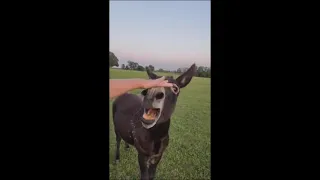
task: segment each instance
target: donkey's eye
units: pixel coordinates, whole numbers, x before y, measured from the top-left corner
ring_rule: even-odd
[[[174,94],[178,94],[179,92],[179,87],[177,85],[173,84],[173,88],[172,86],[171,89]]]
[[[144,96],[148,95],[147,94],[147,91],[149,90],[146,89],[144,90],[140,93]]]

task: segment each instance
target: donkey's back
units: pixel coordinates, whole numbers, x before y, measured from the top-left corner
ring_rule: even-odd
[[[137,117],[141,117],[143,113],[142,105],[142,101],[141,97],[137,96],[138,95],[126,93],[118,97],[113,103],[113,115],[114,129],[117,137],[122,139],[126,142],[132,145],[133,145],[133,138],[132,133],[133,129],[138,128],[140,128],[142,125],[140,121]]]
[[[140,109],[141,109],[142,104],[142,100],[140,96],[133,94],[126,93],[118,97],[113,103],[113,110],[112,108],[113,116],[113,120],[117,119],[116,116],[121,115],[119,114],[126,116],[131,116]]]

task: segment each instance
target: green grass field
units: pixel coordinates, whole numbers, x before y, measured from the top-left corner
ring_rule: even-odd
[[[210,79],[194,77],[188,86],[182,89],[174,112],[171,118],[171,124],[169,133],[170,137],[169,145],[165,151],[161,160],[158,166],[155,179],[172,180],[193,179],[210,179],[211,156],[210,143],[210,117],[211,113],[210,104]],[[110,127],[109,164],[110,173],[109,176],[110,179],[140,179],[140,171],[137,156],[137,152],[133,146],[130,146],[130,150],[126,151],[124,148],[124,140],[121,141],[120,150],[120,163],[113,165],[116,145],[112,115],[112,101],[110,101],[110,116],[109,123]],[[143,72],[124,70],[110,69],[110,78],[115,78],[119,79],[126,78],[147,78],[147,73]],[[155,73],[159,75],[168,75],[168,73]],[[131,93],[138,93],[142,90],[136,90]],[[179,75],[169,74],[176,78]]]

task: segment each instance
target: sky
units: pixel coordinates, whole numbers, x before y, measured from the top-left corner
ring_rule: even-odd
[[[128,60],[134,61],[144,66],[151,64],[157,69],[175,70],[180,67],[190,67],[194,62],[198,66],[210,66],[210,1],[110,1],[110,51],[114,53],[119,60],[119,65],[126,64]]]

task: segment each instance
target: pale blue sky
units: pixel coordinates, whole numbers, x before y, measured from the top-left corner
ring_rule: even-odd
[[[125,64],[129,60],[137,62],[143,66],[151,64],[157,69],[161,68],[173,70],[182,67],[188,67],[193,63],[204,66],[210,66],[210,1],[110,1],[110,51],[114,53],[119,59],[119,64]]]

